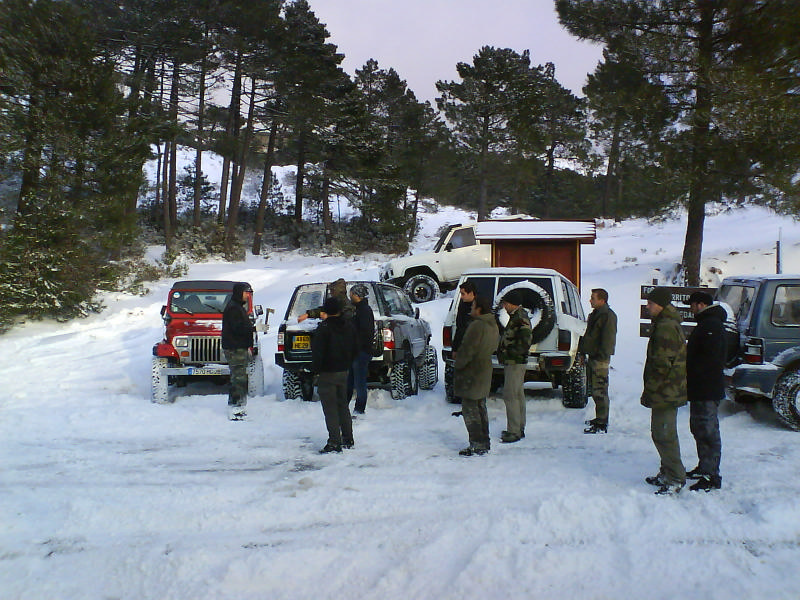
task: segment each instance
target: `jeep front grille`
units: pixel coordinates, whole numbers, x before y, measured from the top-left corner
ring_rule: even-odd
[[[221,350],[221,338],[218,336],[198,336],[196,337],[190,337],[190,355],[189,360],[184,362],[197,363],[224,363],[224,357]]]

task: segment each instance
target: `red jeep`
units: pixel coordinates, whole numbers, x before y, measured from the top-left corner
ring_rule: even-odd
[[[164,339],[153,346],[152,373],[152,401],[159,403],[170,403],[169,387],[172,383],[182,388],[191,377],[213,378],[223,383],[228,380],[230,373],[221,345],[222,314],[232,294],[233,281],[181,281],[173,284],[169,294],[168,305],[162,306],[161,314],[165,327]],[[248,366],[249,386],[248,395],[258,396],[263,394],[264,380],[262,357],[260,351],[259,335],[255,334],[251,362]],[[265,320],[256,324],[256,318],[264,314],[262,306],[253,304],[252,289],[245,292],[248,312],[258,331],[265,332],[269,328]]]

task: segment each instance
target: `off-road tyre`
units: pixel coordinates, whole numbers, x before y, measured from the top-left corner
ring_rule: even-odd
[[[264,395],[264,376],[263,361],[261,355],[257,354],[250,359],[247,365],[248,385],[248,397],[259,397]]]
[[[435,349],[431,346],[427,346],[422,354],[422,362],[419,368],[419,387],[424,390],[432,390],[438,381],[438,357]]]
[[[452,362],[446,362],[444,371],[445,393],[447,403],[460,404],[460,400],[454,396],[454,367]]]
[[[499,309],[500,302],[506,293],[514,289],[527,289],[533,292],[533,306],[524,306],[529,313],[531,309],[541,311],[541,316],[537,324],[533,326],[532,330],[531,345],[539,343],[547,337],[554,328],[556,320],[556,314],[554,302],[550,294],[543,288],[529,281],[521,281],[510,285],[500,290],[495,298],[495,310]]]
[[[164,404],[169,403],[169,378],[167,374],[162,373],[162,369],[166,369],[169,365],[168,359],[163,357],[153,357],[152,362],[152,377],[151,400],[155,403]]]
[[[579,354],[576,357],[572,367],[564,374],[562,386],[562,405],[566,408],[585,408],[588,402],[588,398],[586,372],[586,365],[583,356]]]
[[[407,279],[403,287],[413,303],[422,303],[434,300],[439,297],[440,290],[438,282],[432,277],[422,274],[413,275]]]
[[[406,351],[404,360],[395,364],[392,369],[390,383],[391,381],[391,394],[393,399],[398,400],[402,400],[409,396],[417,394],[419,387],[418,373],[416,363],[410,351]]]
[[[773,391],[772,400],[772,404],[775,411],[780,419],[785,425],[794,430],[800,431],[800,370],[786,371],[778,380]]]
[[[302,394],[299,373],[285,369],[283,372],[282,381],[283,394],[286,400],[302,399]]]

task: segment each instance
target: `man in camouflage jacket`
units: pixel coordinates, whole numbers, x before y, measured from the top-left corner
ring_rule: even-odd
[[[681,317],[671,302],[671,294],[667,288],[656,288],[647,295],[647,306],[652,322],[643,375],[643,390],[640,403],[651,410],[651,436],[661,460],[659,474],[645,478],[647,482],[659,487],[657,494],[675,494],[685,485],[686,473],[681,458],[677,427],[677,409],[687,403],[686,370],[686,340],[681,324]]]
[[[514,289],[505,294],[501,302],[510,318],[503,332],[497,352],[498,360],[504,367],[504,378],[503,397],[506,408],[507,420],[507,429],[501,433],[501,441],[505,443],[517,442],[525,435],[526,415],[526,406],[524,394],[524,378],[531,344],[532,330],[530,319],[522,303],[522,296],[520,290]]]

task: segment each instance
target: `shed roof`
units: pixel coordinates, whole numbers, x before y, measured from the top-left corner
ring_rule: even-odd
[[[478,222],[476,226],[476,238],[481,241],[500,240],[577,240],[581,243],[594,243],[596,236],[596,228],[594,220],[579,220],[575,221],[557,220],[492,220]]]

